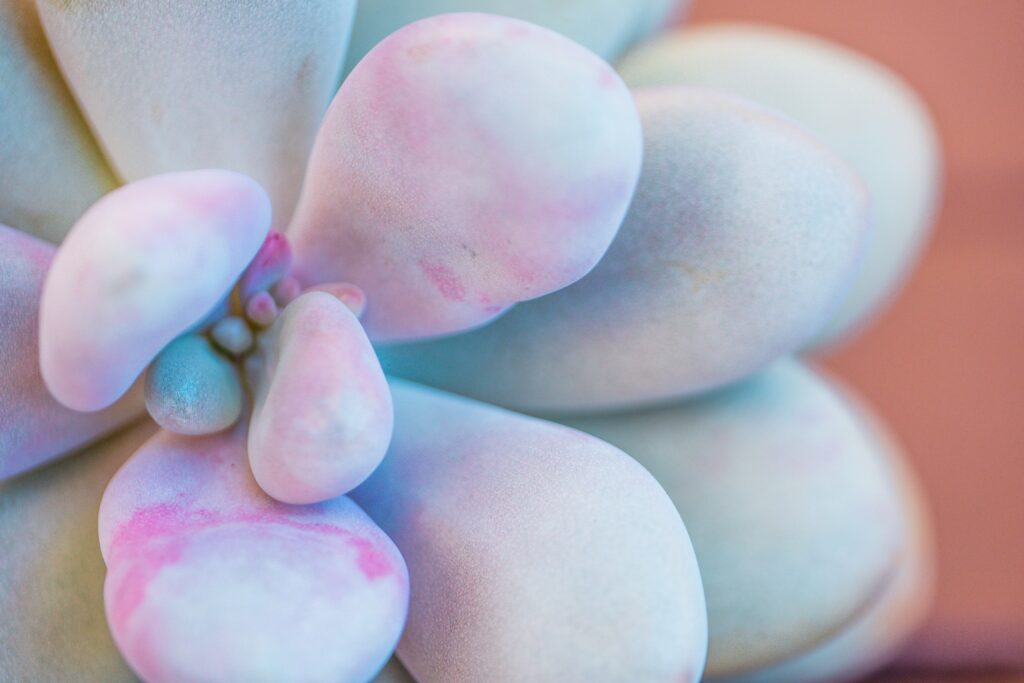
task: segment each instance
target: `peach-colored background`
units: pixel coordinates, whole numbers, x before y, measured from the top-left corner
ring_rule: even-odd
[[[888,420],[908,448],[933,500],[939,535],[940,580],[936,613],[908,656],[913,660],[926,651],[932,662],[948,657],[957,668],[979,668],[1000,660],[1024,668],[1024,0],[695,0],[688,24],[720,20],[765,21],[811,32],[854,48],[888,65],[913,85],[932,109],[942,137],[946,166],[945,195],[936,233],[921,265],[891,309],[863,335],[830,355],[826,364],[865,394]]]

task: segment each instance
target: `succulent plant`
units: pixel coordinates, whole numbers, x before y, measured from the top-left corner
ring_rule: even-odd
[[[0,540],[7,550],[1,574],[0,678],[131,680],[105,629],[134,674],[146,681],[370,681],[396,650],[409,675],[392,662],[382,675],[429,681],[672,681],[713,680],[827,680],[868,670],[885,659],[917,623],[928,592],[928,531],[914,479],[868,410],[791,355],[843,335],[875,309],[906,268],[927,225],[937,166],[928,120],[911,96],[857,61],[782,35],[763,70],[807,64],[810,88],[849,71],[877,106],[862,125],[815,110],[795,121],[747,100],[686,84],[692,81],[784,106],[743,87],[760,76],[732,34],[706,36],[731,57],[690,58],[685,34],[626,56],[619,74],[606,63],[665,21],[679,3],[443,1],[208,2],[5,0],[0,5],[0,74],[10,86],[0,111],[0,221],[0,356]],[[894,126],[914,132],[913,209],[895,210],[870,154],[849,161],[844,134],[887,137]],[[894,240],[866,250],[871,219]],[[343,62],[352,25],[354,58]]]

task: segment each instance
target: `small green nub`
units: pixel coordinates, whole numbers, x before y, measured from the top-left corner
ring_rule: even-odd
[[[180,434],[195,435],[214,433],[232,426],[241,415],[243,404],[243,392],[238,372],[225,356],[217,352],[209,340],[201,336],[185,335],[171,342],[157,357],[147,371],[145,381],[145,395],[147,410],[157,423],[164,428]]]

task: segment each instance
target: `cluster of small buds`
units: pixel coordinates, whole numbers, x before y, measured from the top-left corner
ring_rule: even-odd
[[[268,336],[263,333],[273,325],[282,310],[305,291],[299,281],[291,275],[292,251],[287,239],[280,231],[271,231],[258,252],[227,297],[193,330],[177,338],[161,351],[145,373],[145,399],[148,412],[160,426],[175,433],[194,435],[214,433],[232,426],[241,416],[247,402],[246,393],[251,398],[261,374]],[[341,300],[358,318],[365,308],[365,296],[361,289],[349,283],[331,283],[310,287],[308,291],[323,291]]]

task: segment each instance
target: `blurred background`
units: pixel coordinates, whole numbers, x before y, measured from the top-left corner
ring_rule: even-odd
[[[918,652],[949,653],[948,667],[959,672],[955,681],[1023,681],[1024,656],[1024,357],[1024,171],[1024,0],[695,0],[685,23],[689,26],[716,21],[758,21],[794,28],[843,44],[882,62],[904,78],[924,99],[937,122],[944,154],[946,185],[936,227],[921,263],[890,308],[862,334],[826,355],[823,364],[854,386],[876,406],[904,443],[930,494],[938,529],[939,583],[936,607],[930,622],[906,655],[904,668],[913,668]],[[951,680],[925,672],[881,678],[886,681]]]

